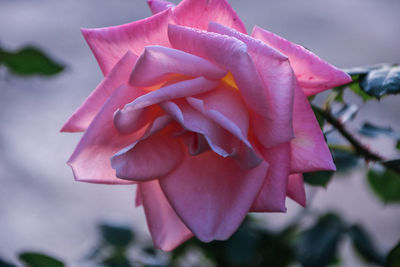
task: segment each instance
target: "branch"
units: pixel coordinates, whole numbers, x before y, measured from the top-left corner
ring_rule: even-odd
[[[317,112],[329,123],[352,145],[356,154],[362,157],[367,161],[372,161],[377,162],[389,169],[395,172],[400,174],[400,167],[391,165],[392,164],[387,164],[384,158],[372,151],[371,151],[366,147],[349,132],[340,121],[333,116],[328,110],[324,110],[318,107],[313,105],[314,110]]]

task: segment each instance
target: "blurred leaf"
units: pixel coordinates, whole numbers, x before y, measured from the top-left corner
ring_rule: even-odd
[[[119,247],[125,247],[129,245],[134,239],[134,234],[132,230],[126,227],[113,225],[105,224],[101,224],[100,226],[100,230],[103,238],[106,242],[114,246]]]
[[[329,171],[318,171],[316,172],[308,173],[304,173],[303,176],[304,182],[305,182],[310,185],[315,186],[321,186],[326,187],[327,185],[330,181],[334,173],[335,172]]]
[[[394,130],[389,126],[390,127],[385,127],[377,126],[369,122],[365,122],[362,127],[359,131],[359,133],[365,136],[372,137],[377,137],[377,136],[382,134],[385,135],[392,137],[396,139],[400,139],[400,135],[394,132]]]
[[[365,93],[361,88],[359,83],[357,82],[355,82],[349,85],[350,90],[354,92],[357,95],[361,97],[364,102],[368,101],[375,98]]]
[[[391,66],[391,64],[386,63],[382,63],[380,64],[376,64],[367,66],[348,68],[343,70],[351,76],[366,75],[371,71],[377,69],[379,69],[385,67]]]
[[[344,226],[340,218],[334,214],[327,214],[319,218],[318,222],[300,235],[296,243],[297,254],[299,260],[304,267],[321,267],[326,266],[334,262],[337,256],[338,245],[344,230]]]
[[[368,171],[368,181],[370,186],[375,193],[382,201],[386,203],[399,202],[400,200],[400,175],[387,169],[384,171],[377,171],[372,169]]]
[[[0,267],[15,267],[17,266],[13,264],[5,261],[1,259],[0,260]]]
[[[10,71],[17,75],[23,76],[36,75],[42,75],[49,76],[57,74],[63,70],[64,66],[54,61],[45,54],[45,53],[38,49],[33,47],[25,47],[18,51],[12,52],[6,51],[0,48],[0,67],[3,63]]]
[[[63,262],[50,256],[38,253],[32,252],[24,252],[20,254],[19,255],[19,259],[23,262],[24,262],[27,267],[61,267],[65,266]]]
[[[400,150],[400,140],[398,140],[396,144],[396,149]]]
[[[317,118],[317,120],[321,129],[323,129],[323,128],[325,121],[324,117],[322,116],[320,112],[317,111],[313,105],[312,104],[312,108],[316,118]]]
[[[385,258],[377,249],[374,245],[371,238],[367,232],[359,225],[354,225],[347,231],[352,241],[353,246],[358,253],[363,259],[369,263],[373,263],[381,265],[385,264]]]
[[[336,166],[337,172],[344,172],[349,170],[357,166],[359,161],[359,158],[355,154],[350,151],[339,149],[331,149],[331,152]]]
[[[398,243],[389,253],[387,257],[385,267],[396,267],[400,266],[400,243]]]
[[[361,79],[360,84],[361,89],[366,93],[379,99],[380,98],[385,95],[392,94],[396,94],[400,93],[400,66],[396,66],[390,67],[385,65],[384,67],[370,71],[367,76]]]
[[[112,256],[102,261],[103,266],[108,267],[131,267],[133,266],[129,260],[127,259],[125,255],[119,254],[115,254],[117,255],[112,255]]]
[[[359,109],[357,105],[351,104],[345,104],[341,109],[333,114],[342,124],[346,123],[348,121],[353,120],[357,113]]]
[[[394,160],[390,160],[382,162],[384,163],[386,167],[389,167],[400,169],[400,159],[396,159]]]

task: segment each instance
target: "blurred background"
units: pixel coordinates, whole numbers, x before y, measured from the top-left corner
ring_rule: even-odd
[[[41,0],[0,0],[0,47],[9,50],[15,50],[27,45],[32,45],[43,49],[55,60],[65,65],[66,69],[58,75],[50,78],[40,77],[20,78],[0,69],[0,258],[14,260],[17,252],[28,249],[40,251],[60,257],[72,266],[90,250],[97,237],[97,223],[105,221],[132,226],[137,230],[140,238],[149,239],[142,208],[134,208],[134,187],[94,185],[74,182],[71,170],[65,163],[82,135],[58,133],[60,128],[69,116],[83,101],[102,79],[102,75],[93,56],[80,33],[80,28],[104,27],[126,23],[147,17],[150,13],[145,0],[75,0],[63,1]],[[231,4],[250,31],[254,25],[267,29],[304,46],[334,65],[344,68],[385,62],[400,63],[400,2],[396,0],[311,0],[303,1],[229,0]],[[378,201],[367,185],[364,170],[360,168],[352,172],[336,176],[326,189],[308,190],[314,196],[312,209],[321,212],[336,210],[350,223],[361,223],[370,231],[378,246],[385,251],[394,246],[400,236],[400,205],[385,205]],[[400,130],[400,97],[396,96],[362,104],[362,112],[348,128],[357,127],[368,118],[379,122],[383,126],[391,125],[395,130]],[[284,214],[265,214],[257,215],[271,229],[280,229],[302,209],[288,199],[288,212]],[[372,149],[389,158],[394,155],[387,140],[379,140],[370,145]],[[345,256],[343,266],[364,266],[349,251],[349,245],[345,243],[341,249]]]

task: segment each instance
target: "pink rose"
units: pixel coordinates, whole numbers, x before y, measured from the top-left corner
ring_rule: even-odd
[[[76,180],[94,183],[113,184],[137,184],[137,205],[142,205],[155,246],[164,250],[171,250],[194,235],[202,241],[226,240],[239,226],[248,212],[284,212],[286,195],[304,206],[306,202],[302,173],[320,170],[336,170],[322,133],[306,97],[351,81],[349,76],[305,49],[261,28],[255,27],[251,35],[247,35],[243,23],[225,0],[184,0],[178,5],[160,0],[149,0],[148,4],[155,14],[149,18],[119,26],[96,29],[82,29],[83,34],[98,62],[105,78],[61,129],[67,132],[85,132],[68,163],[72,168]]]

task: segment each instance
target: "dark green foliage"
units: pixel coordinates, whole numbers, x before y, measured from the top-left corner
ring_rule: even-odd
[[[387,257],[385,267],[396,267],[400,266],[400,241],[389,253]]]
[[[40,75],[49,76],[57,74],[63,70],[64,66],[54,61],[49,57],[42,51],[37,48],[31,47],[26,47],[14,52],[6,51],[0,48],[0,66],[3,65],[7,67],[11,72],[17,75],[22,76]]]
[[[304,182],[305,182],[310,185],[315,186],[321,186],[326,187],[332,178],[334,173],[333,171],[317,171],[319,172],[305,173],[303,174]]]
[[[378,99],[386,95],[395,94],[400,93],[400,66],[384,66],[384,67],[370,71],[365,77],[361,79],[360,84],[361,89],[367,94],[374,97],[378,98]]]
[[[50,256],[34,252],[24,252],[20,254],[19,255],[19,259],[28,267],[61,267],[65,266],[63,262]]]
[[[1,259],[0,260],[0,267],[15,267],[17,266],[13,264],[5,261]]]
[[[348,233],[352,241],[353,247],[362,258],[367,262],[376,264],[383,265],[385,261],[385,257],[380,253],[373,243],[371,238],[367,232],[359,225],[353,225],[348,229]]]
[[[99,226],[101,233],[102,237],[105,241],[111,245],[118,247],[125,247],[127,246],[133,241],[134,237],[132,230],[126,227],[113,225],[106,224],[102,224]]]
[[[357,166],[359,161],[359,157],[352,152],[347,150],[333,148],[331,151],[334,161],[336,166],[337,172],[345,172]]]
[[[394,131],[390,126],[384,127],[378,126],[373,124],[369,122],[365,122],[362,127],[359,131],[359,133],[365,136],[372,137],[376,137],[380,135],[384,135],[395,138],[396,139],[400,139],[400,135],[394,132]]]
[[[345,228],[341,219],[336,214],[327,214],[319,218],[318,222],[308,229],[301,233],[296,243],[297,257],[298,259],[304,267],[321,267],[326,266],[334,262],[337,258],[338,245]]]
[[[377,171],[372,169],[368,171],[368,181],[370,186],[375,193],[383,202],[387,203],[400,202],[400,175],[394,172],[387,169],[383,171]]]

